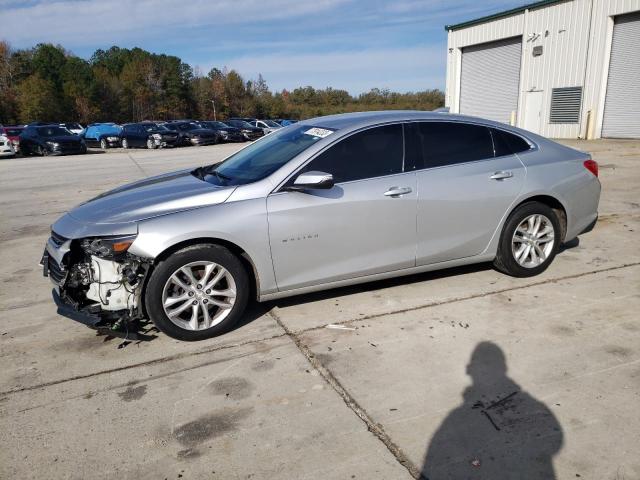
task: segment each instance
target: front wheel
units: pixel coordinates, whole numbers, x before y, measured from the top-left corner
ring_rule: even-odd
[[[146,143],[147,149],[155,149],[155,143],[153,139],[152,138],[148,138]]]
[[[105,139],[101,139],[100,142],[100,148],[104,150],[108,149],[108,144],[106,140]]]
[[[537,202],[529,202],[518,207],[508,218],[503,229],[494,265],[499,270],[509,275],[517,277],[528,277],[537,275],[546,270],[553,260],[559,248],[561,227],[557,214],[547,205]]]
[[[121,144],[123,149],[127,149],[129,148],[128,141],[126,138],[122,138]]]
[[[202,340],[216,336],[229,330],[241,317],[248,302],[249,294],[249,278],[245,269],[240,260],[228,250],[222,246],[202,244],[188,247],[178,251],[159,263],[152,273],[146,288],[145,303],[150,318],[161,331],[176,339],[190,341]]]

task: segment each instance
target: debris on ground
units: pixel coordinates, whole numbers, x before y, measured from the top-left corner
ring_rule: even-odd
[[[324,327],[330,329],[344,330],[348,330],[352,331],[357,329],[354,327],[349,327],[344,325],[336,324],[329,324]]]

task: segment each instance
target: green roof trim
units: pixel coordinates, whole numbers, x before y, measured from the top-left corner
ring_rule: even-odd
[[[557,3],[563,2],[568,0],[540,0],[535,2],[508,10],[489,15],[472,20],[452,25],[445,25],[445,31],[451,31],[456,30],[498,19],[512,15],[517,14],[529,9],[533,9]]]

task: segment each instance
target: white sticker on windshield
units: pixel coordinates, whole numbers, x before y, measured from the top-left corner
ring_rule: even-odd
[[[309,135],[324,138],[334,132],[331,130],[315,127],[314,127],[302,133]]]

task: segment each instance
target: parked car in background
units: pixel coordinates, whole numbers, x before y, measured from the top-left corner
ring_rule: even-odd
[[[71,123],[62,123],[59,125],[64,127],[72,133],[77,135],[81,135],[84,131],[85,130],[83,126],[81,124],[73,122],[69,122]]]
[[[91,147],[99,147],[104,150],[115,147],[120,147],[120,137],[121,127],[114,123],[93,123],[95,124],[90,124],[82,135],[87,145]]]
[[[11,157],[15,155],[15,150],[12,142],[9,137],[2,133],[3,128],[0,128],[0,158]]]
[[[20,136],[20,146],[22,155],[38,155],[43,156],[54,155],[77,154],[86,153],[87,149],[86,145],[83,139],[77,135],[74,135],[65,128],[57,124],[42,126],[29,126],[24,129]]]
[[[25,127],[19,126],[4,126],[0,128],[0,133],[6,136],[12,144],[15,151],[17,153],[19,152],[19,148],[20,142],[19,137]]]
[[[272,120],[256,120],[252,122],[249,122],[252,126],[263,129],[264,134],[268,134],[273,132],[283,127],[279,124]]]
[[[160,125],[153,122],[143,122],[123,125],[120,135],[120,140],[122,148],[143,148],[152,149],[170,146],[176,146],[179,138],[178,133],[167,128],[163,125]]]
[[[244,135],[242,133],[240,129],[231,126],[219,121],[200,121],[199,124],[206,128],[216,131],[219,136],[219,141],[228,142],[241,142],[245,141]]]
[[[246,122],[251,124],[257,120],[257,118],[249,117],[233,117],[229,119],[232,120],[237,120]]]
[[[275,119],[274,121],[284,127],[298,122],[297,120],[287,119]]]
[[[228,125],[239,129],[243,135],[245,140],[252,141],[264,136],[264,131],[260,128],[253,126],[245,121],[241,120],[230,119],[223,122]]]
[[[207,128],[204,128],[196,122],[192,121],[179,121],[175,122],[168,122],[162,125],[178,134],[178,143],[184,145],[192,145],[196,146],[207,145],[218,143],[219,136],[215,131]]]
[[[94,327],[148,316],[163,333],[182,340],[200,340],[226,332],[241,319],[251,295],[262,301],[386,278],[490,261],[500,271],[515,277],[530,277],[546,271],[563,244],[592,229],[597,221],[600,189],[597,164],[588,154],[507,125],[483,119],[426,112],[388,111],[335,115],[311,119],[273,133],[216,164],[156,176],[114,189],[76,207],[53,224],[42,262],[55,287],[53,295],[60,314]]]

